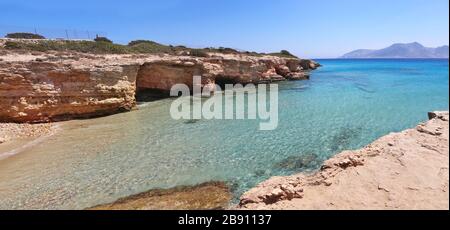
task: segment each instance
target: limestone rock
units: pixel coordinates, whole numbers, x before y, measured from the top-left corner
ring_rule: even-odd
[[[289,177],[285,178],[281,177],[274,177],[267,181],[262,183],[255,188],[246,193],[241,197],[240,206],[245,206],[249,204],[261,203],[268,204],[272,204],[282,200],[290,200],[303,197],[303,189],[301,184]]]
[[[296,175],[283,177],[272,177],[243,194],[238,209],[307,209],[346,209],[437,209],[448,210],[449,201],[448,178],[448,170],[449,146],[448,137],[449,133],[448,112],[431,112],[430,120],[419,125],[414,129],[410,129],[397,133],[393,133],[380,138],[371,144],[361,149],[352,151],[345,151],[324,162],[320,170],[313,173],[301,173]]]
[[[108,66],[101,68],[85,68],[55,63],[35,62],[12,63],[0,63],[0,107],[0,122],[43,122],[63,120],[71,118],[82,118],[106,115],[132,109],[135,105],[135,82],[138,66],[134,65],[126,66]]]
[[[252,84],[266,83],[287,80],[303,80],[308,79],[308,75],[303,71],[310,68],[313,61],[269,56],[258,56],[235,54],[212,53],[207,57],[203,57],[160,55],[96,55],[65,52],[53,53],[17,54],[8,51],[2,58],[0,65],[0,122],[30,122],[34,123],[103,116],[131,110],[135,108],[137,96],[142,92],[153,91],[160,96],[168,96],[173,84],[185,84],[192,89],[193,85],[192,79],[194,75],[202,76],[201,87],[214,90],[216,84],[223,86],[227,84]]]
[[[122,198],[113,203],[95,206],[88,210],[162,210],[202,210],[223,209],[227,208],[232,196],[228,186],[223,182],[209,182],[194,186],[181,186],[169,189],[155,189],[142,193]]]

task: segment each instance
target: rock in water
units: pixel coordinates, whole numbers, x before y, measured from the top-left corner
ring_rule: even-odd
[[[88,209],[93,210],[203,210],[224,209],[228,206],[232,196],[228,187],[224,182],[210,182],[194,186],[182,186],[169,189],[157,189],[120,199],[112,203],[96,206]]]

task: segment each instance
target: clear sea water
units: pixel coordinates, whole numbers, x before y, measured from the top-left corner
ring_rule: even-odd
[[[119,198],[156,188],[169,188],[180,185],[192,185],[212,180],[227,181],[231,187],[236,199],[245,191],[271,176],[316,170],[323,161],[344,150],[360,148],[387,134],[416,126],[420,122],[427,120],[427,111],[449,110],[449,71],[448,60],[417,60],[317,60],[324,66],[313,72],[310,81],[295,81],[279,83],[279,127],[273,131],[258,131],[259,121],[202,120],[191,122],[172,120],[168,112],[172,98],[140,105],[140,110],[96,119],[61,123],[62,131],[31,149],[4,160],[0,161],[0,209],[21,209],[25,208],[54,209],[80,209],[107,202],[111,202]]]

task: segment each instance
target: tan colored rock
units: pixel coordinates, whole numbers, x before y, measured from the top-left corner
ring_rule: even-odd
[[[100,205],[89,209],[91,210],[170,210],[200,210],[225,209],[229,204],[231,197],[231,193],[225,183],[221,182],[210,182],[194,186],[182,186],[170,189],[157,189],[120,199],[110,204]]]
[[[44,122],[65,120],[77,118],[87,118],[108,115],[131,110],[136,106],[136,93],[149,90],[155,91],[162,96],[167,96],[173,85],[182,83],[192,88],[193,84],[192,79],[194,75],[202,75],[202,86],[213,90],[216,83],[220,85],[241,83],[245,84],[252,83],[256,84],[286,80],[300,80],[307,79],[307,74],[303,72],[302,64],[308,66],[311,61],[269,56],[256,56],[237,54],[227,54],[211,53],[208,58],[164,55],[99,55],[64,52],[32,53],[15,53],[8,51],[2,58],[0,65],[0,122]],[[282,74],[278,75],[276,70],[282,70]]]
[[[243,195],[239,207],[243,209],[288,209],[292,210],[331,209],[437,209],[449,210],[449,116],[448,112],[431,113],[432,120],[419,125],[415,128],[385,136],[362,149],[353,151],[346,151],[325,162],[320,170],[312,174],[301,174],[285,177],[275,177],[263,182]],[[283,192],[279,189],[287,185],[287,191],[296,191],[299,198],[287,195],[293,192]]]
[[[192,62],[188,62],[182,63],[170,61],[159,61],[157,62],[146,63],[139,69],[136,85],[137,83],[137,90],[150,89],[160,90],[164,91],[169,92],[173,85],[178,84],[187,84],[192,90],[193,84],[192,80],[193,76],[202,76],[205,72],[201,64],[195,64]]]
[[[286,66],[282,65],[278,66],[276,68],[277,75],[278,74],[282,76],[286,76],[290,73],[291,73],[290,69]]]
[[[63,120],[71,118],[82,118],[106,115],[132,109],[135,105],[135,82],[138,66],[134,65],[126,66],[110,66],[98,68],[84,68],[56,63],[28,62],[26,63],[0,64],[0,107],[0,122],[43,122]]]
[[[291,72],[286,75],[286,79],[291,80],[308,80],[310,77],[308,73],[304,72]]]

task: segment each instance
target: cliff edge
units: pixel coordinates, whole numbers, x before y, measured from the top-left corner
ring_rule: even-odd
[[[308,79],[310,70],[316,69],[320,65],[310,60],[263,55],[208,53],[203,57],[163,54],[94,54],[50,51],[46,52],[4,51],[0,55],[0,108],[0,122],[35,123],[57,121],[81,118],[88,118],[102,116],[131,110],[135,108],[137,98],[148,92],[156,93],[160,96],[168,96],[171,88],[174,84],[182,83],[186,84],[192,88],[192,76],[197,75],[202,76],[202,87],[209,86],[213,84],[232,84],[265,83],[286,80],[303,80]]]

